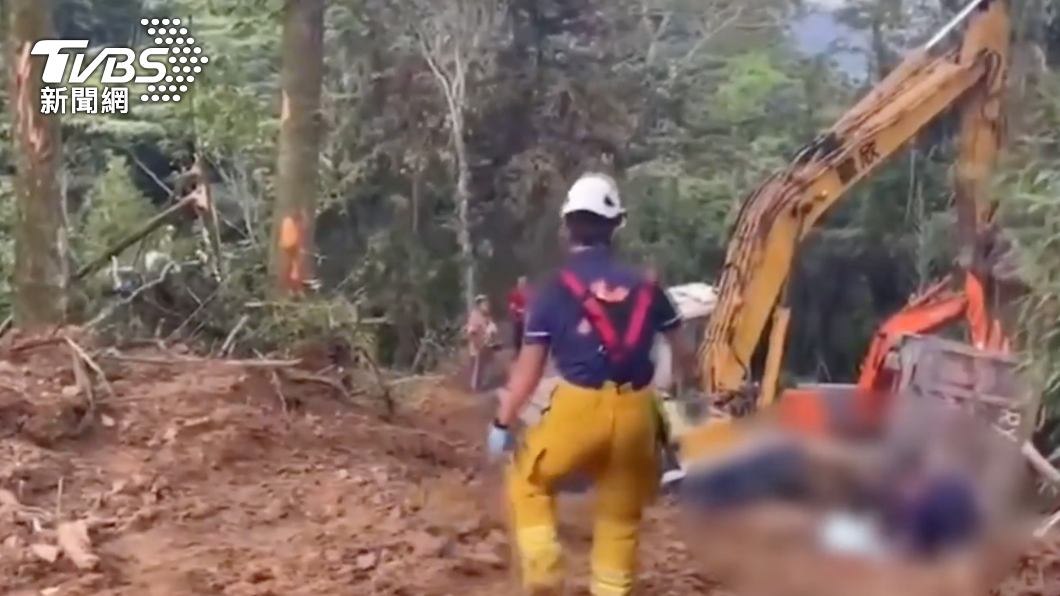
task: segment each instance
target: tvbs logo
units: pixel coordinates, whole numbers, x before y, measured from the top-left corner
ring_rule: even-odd
[[[209,61],[186,28],[181,26],[181,19],[142,19],[141,24],[147,27],[146,32],[154,40],[154,47],[147,47],[138,52],[126,47],[112,47],[100,49],[86,66],[85,62],[89,39],[51,39],[37,41],[31,50],[32,55],[47,56],[42,78],[43,83],[51,85],[64,84],[83,84],[102,67],[98,83],[102,85],[146,84],[179,82],[193,82],[196,74],[201,72],[201,65]],[[71,55],[75,58],[67,78],[68,59]],[[159,91],[167,91],[167,85],[159,85]],[[71,50],[80,51],[74,54],[66,53]],[[154,87],[147,90],[153,92]]]

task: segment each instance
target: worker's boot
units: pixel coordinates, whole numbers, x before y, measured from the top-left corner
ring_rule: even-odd
[[[562,575],[556,570],[560,564],[557,563],[548,577],[538,574],[538,581],[523,581],[523,591],[526,596],[562,596],[564,593],[564,583]]]
[[[564,589],[563,553],[553,529],[540,528],[524,536],[524,549],[519,549],[517,536],[511,542],[513,569],[522,587],[522,593],[526,596],[562,596]]]

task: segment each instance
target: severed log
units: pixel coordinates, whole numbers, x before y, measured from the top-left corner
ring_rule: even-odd
[[[166,223],[172,216],[189,207],[195,206],[199,201],[197,194],[193,192],[172,205],[150,219],[139,228],[117,242],[102,254],[79,268],[73,277],[77,282],[96,272],[109,263],[112,258],[117,256],[136,243],[140,241]]]
[[[79,268],[74,275],[74,280],[79,281],[98,271],[109,263],[112,259],[162,226],[174,215],[190,207],[195,207],[201,200],[194,191],[147,221],[139,228],[117,242],[99,256]],[[0,324],[0,336],[4,335],[11,329],[13,322],[13,315],[9,315]]]

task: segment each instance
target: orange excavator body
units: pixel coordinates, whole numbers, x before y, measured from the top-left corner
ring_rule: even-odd
[[[930,286],[916,296],[901,310],[890,317],[880,326],[871,342],[856,385],[814,385],[784,390],[776,410],[781,425],[792,431],[811,434],[874,434],[880,430],[885,419],[890,400],[898,389],[900,370],[890,362],[903,337],[936,333],[962,319],[966,321],[971,345],[978,350],[993,353],[1006,353],[1009,348],[1008,341],[1001,332],[999,323],[987,315],[985,285],[976,275],[969,272],[965,275],[964,286],[960,291],[954,289],[954,281],[950,275]]]

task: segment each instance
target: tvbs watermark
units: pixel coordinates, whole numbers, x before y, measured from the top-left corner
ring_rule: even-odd
[[[41,110],[42,114],[105,114],[128,113],[130,96],[138,95],[141,102],[179,102],[209,61],[179,19],[156,19],[140,20],[155,45],[136,52],[130,48],[118,47],[102,49],[84,66],[89,41],[84,39],[51,39],[37,41],[30,54],[47,57],[42,77]],[[102,73],[95,82],[88,79],[102,67]],[[72,54],[75,59],[67,77],[68,59]],[[131,93],[129,83],[137,86]]]

